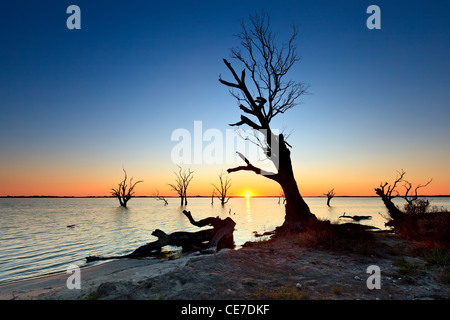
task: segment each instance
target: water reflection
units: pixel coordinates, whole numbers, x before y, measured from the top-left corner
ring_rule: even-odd
[[[251,198],[249,197],[244,198],[246,199],[246,219],[248,223],[250,223],[252,222],[252,218],[251,203]]]
[[[124,214],[132,211],[131,210],[131,209],[126,207],[118,206],[117,207],[113,207],[111,211],[116,214]]]
[[[329,220],[330,222],[335,223],[338,221],[338,217],[337,219],[336,217],[341,214],[337,214],[341,211],[334,206],[327,206],[327,214],[322,214],[321,219]]]
[[[285,206],[278,202],[278,197],[270,198],[233,198],[223,207],[217,202],[211,207],[211,198],[191,198],[188,207],[180,206],[178,199],[170,199],[167,206],[151,198],[135,198],[128,208],[119,207],[114,198],[76,198],[72,199],[44,198],[22,198],[12,199],[4,198],[0,199],[0,241],[1,245],[0,264],[0,281],[16,279],[57,271],[64,271],[64,266],[74,263],[83,266],[87,255],[114,255],[125,254],[146,243],[157,240],[151,233],[156,229],[160,229],[168,234],[177,231],[199,231],[198,227],[192,225],[182,213],[184,209],[190,211],[195,220],[219,216],[225,218],[230,216],[236,223],[234,238],[237,248],[247,241],[252,240],[253,231],[260,233],[272,230],[283,223],[285,214]],[[372,215],[372,219],[359,222],[383,228],[386,221],[379,213],[387,212],[380,198],[350,198],[338,197],[333,199],[333,206],[327,207],[323,198],[304,198],[312,212],[320,219],[335,221],[345,212],[350,215]],[[450,207],[450,198],[430,198],[431,204],[439,206]],[[401,199],[397,199],[395,205],[403,205]],[[76,225],[72,228],[67,228],[68,225]]]
[[[328,206],[328,212],[332,213],[336,212],[336,211],[335,207],[331,206]]]

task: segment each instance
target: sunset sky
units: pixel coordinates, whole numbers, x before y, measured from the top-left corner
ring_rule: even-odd
[[[405,169],[407,179],[415,185],[434,180],[422,193],[433,195],[450,194],[450,36],[450,1],[302,1],[242,1],[102,1],[62,0],[44,1],[2,0],[0,7],[0,195],[104,196],[122,179],[122,166],[132,176],[145,182],[136,187],[137,195],[165,194],[176,195],[167,184],[173,183],[176,167],[171,158],[171,150],[178,144],[170,139],[175,129],[185,129],[194,133],[194,121],[202,121],[203,130],[217,129],[224,133],[241,116],[236,102],[217,78],[232,79],[222,59],[230,57],[230,48],[240,45],[234,35],[241,31],[239,20],[264,10],[270,15],[272,28],[280,41],[287,40],[293,23],[299,26],[298,49],[303,58],[291,71],[289,78],[309,84],[309,94],[302,97],[300,105],[275,119],[272,126],[291,134],[288,141],[292,146],[292,158],[296,179],[303,196],[321,195],[334,187],[337,195],[375,196],[374,189],[383,181],[393,181],[397,170]],[[278,195],[280,187],[273,182],[249,172],[238,172],[230,175],[233,195]],[[195,171],[188,195],[210,195],[218,174],[235,165],[219,164],[182,165]],[[368,30],[366,8],[373,3],[381,7],[381,30]],[[66,8],[73,3],[81,8],[81,30],[68,30]],[[241,66],[231,61],[239,71]]]

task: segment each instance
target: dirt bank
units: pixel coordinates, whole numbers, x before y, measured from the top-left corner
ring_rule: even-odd
[[[148,259],[115,261],[94,267],[82,270],[82,290],[68,290],[65,285],[68,275],[64,274],[36,279],[32,286],[26,286],[26,281],[9,287],[0,287],[1,299],[178,299],[182,300],[199,299],[369,299],[450,299],[450,287],[442,281],[441,275],[445,267],[430,264],[421,258],[411,255],[413,244],[389,234],[377,234],[368,254],[360,254],[314,249],[303,247],[291,237],[279,238],[272,242],[262,241],[253,246],[234,250],[223,250],[215,254],[205,255],[192,254],[176,256],[165,260]],[[381,271],[381,289],[368,290],[367,279],[372,275],[366,272],[370,265],[377,265]]]

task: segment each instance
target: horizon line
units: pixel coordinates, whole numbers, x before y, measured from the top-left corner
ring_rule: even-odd
[[[0,196],[0,198],[117,198],[114,196],[109,196],[105,195],[101,196],[79,196],[71,195],[67,196],[45,195],[8,195],[4,196]],[[160,197],[169,198],[180,198],[180,196],[158,196],[150,195],[152,196],[143,195],[141,196],[133,196],[133,198],[156,198]],[[341,195],[339,196],[337,195],[332,198],[336,198],[343,197],[341,198],[350,197],[380,197],[377,195]],[[267,195],[263,196],[255,195],[250,198],[285,198],[278,195]],[[419,197],[450,197],[450,195],[423,195]],[[196,196],[187,196],[187,198],[211,198],[211,196],[194,195]],[[326,198],[326,195],[311,195],[309,196],[303,196],[303,198],[307,198],[318,197]],[[229,198],[246,198],[246,196],[233,195],[235,196],[229,196]]]

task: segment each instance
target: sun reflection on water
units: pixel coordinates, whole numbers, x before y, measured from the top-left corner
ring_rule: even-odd
[[[246,218],[247,222],[251,223],[252,221],[252,216],[251,205],[251,201],[250,197],[246,197]]]
[[[118,255],[128,253],[139,246],[157,239],[151,234],[156,228],[168,233],[180,231],[196,232],[200,230],[188,221],[182,212],[185,209],[191,212],[196,220],[217,216],[230,217],[236,222],[234,237],[237,248],[253,238],[254,231],[261,233],[272,230],[284,222],[285,207],[277,198],[250,197],[233,197],[224,207],[217,203],[211,204],[210,198],[190,198],[188,207],[180,207],[178,199],[169,199],[169,204],[165,206],[151,198],[135,198],[128,209],[119,208],[114,198],[34,198],[0,199],[0,241],[2,245],[0,259],[0,282],[21,279],[51,272],[64,271],[66,266],[70,264],[86,265],[85,257],[89,255]],[[328,207],[323,197],[304,198],[313,213],[319,218],[338,223],[348,222],[339,218],[345,212],[352,215],[371,215],[372,219],[358,222],[384,229],[386,220],[379,214],[387,211],[383,202],[374,197],[338,197],[333,199],[332,206]],[[450,198],[429,198],[433,205],[450,207]],[[399,198],[397,205],[403,204]]]

